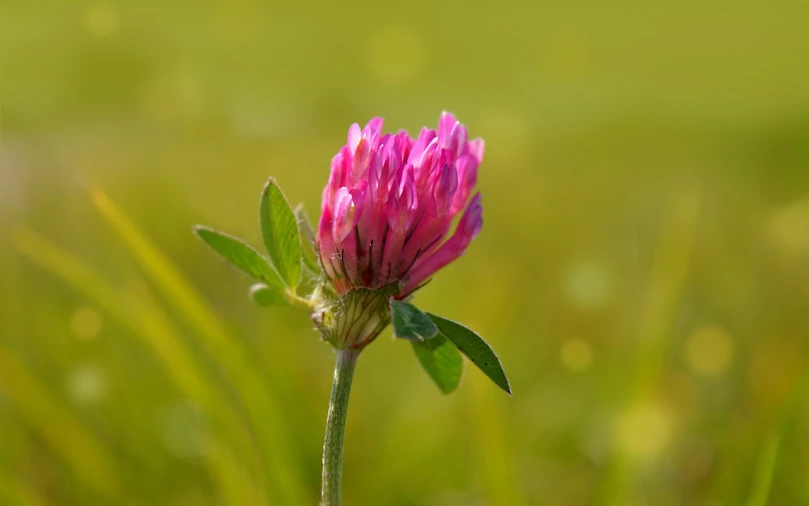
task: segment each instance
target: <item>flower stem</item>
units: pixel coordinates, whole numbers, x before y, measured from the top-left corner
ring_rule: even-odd
[[[344,435],[350,390],[355,367],[359,352],[358,350],[344,349],[337,352],[337,360],[334,373],[330,402],[328,412],[323,454],[321,506],[340,506],[342,502],[342,475]]]
[[[303,298],[298,295],[294,289],[288,289],[285,294],[287,299],[291,304],[300,306],[307,309],[311,310],[314,306],[311,300]]]

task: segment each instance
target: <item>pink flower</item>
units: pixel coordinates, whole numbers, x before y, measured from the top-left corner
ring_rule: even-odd
[[[357,287],[378,288],[399,280],[401,289],[396,297],[402,298],[411,293],[437,271],[461,255],[482,227],[482,208],[480,194],[470,197],[477,180],[477,171],[483,156],[484,144],[480,138],[469,142],[466,127],[445,111],[440,118],[437,132],[424,127],[415,140],[405,132],[381,135],[382,118],[373,118],[363,130],[356,124],[350,126],[347,143],[332,160],[330,177],[323,193],[322,211],[317,234],[317,249],[326,276],[339,296]],[[454,232],[450,235],[453,219],[462,211],[462,216]]]

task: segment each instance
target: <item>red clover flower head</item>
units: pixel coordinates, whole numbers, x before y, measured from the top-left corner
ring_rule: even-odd
[[[406,131],[382,135],[382,118],[374,118],[362,130],[357,123],[349,128],[347,143],[332,160],[330,177],[323,192],[322,212],[317,231],[316,246],[325,277],[337,295],[343,296],[355,288],[377,289],[396,283],[393,297],[405,298],[443,267],[462,255],[482,227],[482,209],[480,193],[470,197],[477,180],[477,172],[483,156],[484,146],[482,139],[468,140],[467,128],[445,111],[440,118],[437,131],[425,127],[414,140]],[[450,234],[454,218],[462,214],[455,230]]]

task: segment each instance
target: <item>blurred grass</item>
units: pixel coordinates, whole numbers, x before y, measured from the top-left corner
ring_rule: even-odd
[[[261,381],[259,374],[242,350],[232,342],[213,312],[164,255],[140,233],[134,225],[103,192],[97,189],[92,191],[92,201],[98,211],[125,242],[133,255],[143,266],[147,273],[153,277],[182,315],[196,331],[212,355],[216,357],[238,393],[240,402],[250,418],[259,446],[270,465],[265,479],[274,483],[280,493],[281,502],[287,504],[300,504],[305,495],[294,467],[289,465],[293,455],[289,452],[285,431],[270,393]]]
[[[151,4],[126,1],[73,3],[9,1],[0,3],[0,244],[0,289],[0,504],[134,505],[315,504],[317,496],[322,432],[333,358],[304,315],[292,308],[256,309],[247,300],[248,279],[219,263],[190,233],[192,223],[207,223],[260,244],[256,211],[260,189],[270,174],[314,215],[331,160],[350,123],[383,114],[388,131],[434,123],[442,109],[451,110],[488,144],[479,184],[484,195],[485,228],[466,255],[418,294],[419,307],[469,324],[493,344],[509,373],[515,396],[501,395],[468,363],[459,392],[444,398],[420,370],[410,348],[382,337],[360,359],[347,427],[346,504],[403,505],[788,505],[809,503],[807,336],[809,332],[809,40],[805,28],[809,7],[801,1],[634,4],[626,2],[441,2],[284,5],[251,1]]]
[[[85,481],[90,488],[109,499],[114,499],[118,497],[120,486],[120,476],[113,459],[95,437],[72,416],[54,397],[26,368],[23,364],[7,350],[0,346],[0,377],[3,381],[4,392],[9,395],[15,404],[25,417],[27,422],[41,434],[65,460],[79,479]]]
[[[141,289],[136,296],[118,292],[88,266],[51,244],[45,239],[26,229],[22,229],[17,234],[14,244],[19,251],[63,279],[107,311],[147,345],[161,361],[165,369],[185,395],[197,402],[214,418],[220,417],[221,430],[220,434],[238,438],[240,445],[238,454],[260,470],[260,457],[254,450],[252,441],[241,421],[234,419],[233,407],[212,389],[213,378],[206,377],[199,369],[196,362],[160,311]],[[241,471],[235,468],[235,458],[231,449],[218,449],[221,444],[211,441],[213,447],[210,465],[226,503],[244,503],[247,498],[239,495],[248,492],[260,496],[255,483],[242,484]]]
[[[3,476],[0,480],[0,497],[4,502],[13,506],[45,506],[49,503],[42,499],[38,492],[15,476]]]
[[[625,444],[616,446],[608,463],[600,500],[601,505],[625,505],[632,490],[631,477],[637,474],[637,466],[659,451],[663,442],[653,428],[647,432],[643,426],[653,422],[654,418],[648,419],[637,414],[652,405],[654,409],[667,409],[665,399],[659,399],[660,378],[669,350],[673,322],[685,284],[698,215],[699,196],[687,189],[677,189],[672,194],[661,225],[653,257],[652,269],[638,321],[636,341],[637,355],[633,360],[634,368],[625,368],[631,374],[621,382],[622,388],[616,403],[619,410],[615,415],[613,430],[618,440],[623,440]]]
[[[751,485],[750,499],[746,504],[749,506],[763,506],[768,504],[769,494],[776,465],[780,444],[780,434],[773,434],[762,442],[759,459],[757,464]]]

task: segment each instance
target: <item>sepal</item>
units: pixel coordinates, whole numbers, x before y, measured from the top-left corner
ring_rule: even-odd
[[[343,297],[338,296],[325,285],[321,285],[311,299],[316,303],[311,317],[324,339],[337,349],[361,349],[374,340],[391,321],[388,305],[388,300],[401,290],[400,282],[396,281],[376,289],[362,287],[349,290]]]
[[[393,327],[395,336],[399,338],[415,341],[423,341],[434,337],[438,332],[438,328],[428,316],[412,304],[408,302],[401,301],[391,298],[389,303]]]

